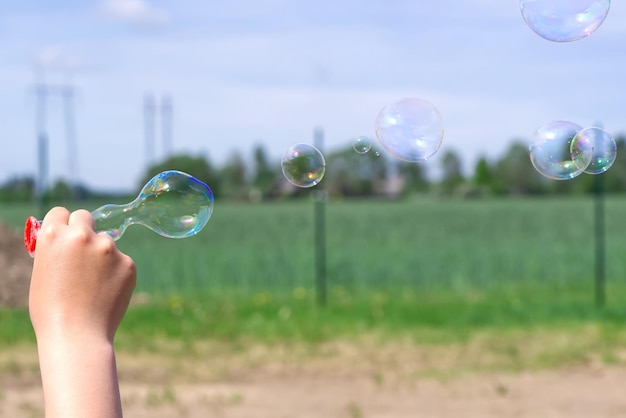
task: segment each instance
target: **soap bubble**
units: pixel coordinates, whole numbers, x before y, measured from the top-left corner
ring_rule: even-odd
[[[593,145],[593,155],[590,163],[587,167],[584,172],[590,174],[599,174],[608,170],[614,164],[617,154],[617,145],[612,135],[603,129],[596,127],[589,127],[578,132],[577,137],[585,141],[590,141]]]
[[[353,148],[357,153],[361,154],[365,154],[370,151],[371,147],[371,143],[370,139],[366,136],[357,136],[359,137],[355,138],[353,144]]]
[[[424,161],[434,155],[442,144],[444,130],[441,116],[437,108],[428,101],[416,98],[406,98],[388,105],[381,110],[376,119],[376,135],[382,146],[393,156],[405,161],[414,162]]]
[[[325,160],[321,152],[314,146],[302,143],[300,143],[290,147],[285,153],[281,161],[282,170],[283,174],[288,181],[298,187],[307,188],[317,185],[323,178],[325,171]]]
[[[539,128],[532,134],[530,146],[530,158],[533,165],[538,172],[546,177],[557,180],[565,180],[573,178],[584,172],[591,162],[594,150],[592,139],[588,136],[581,136],[577,135],[583,128],[575,123],[564,121],[553,121]]]
[[[609,11],[610,5],[610,0],[520,0],[519,4],[523,18],[529,27],[542,38],[557,42],[567,42],[579,40],[590,35],[599,28],[604,21]]]

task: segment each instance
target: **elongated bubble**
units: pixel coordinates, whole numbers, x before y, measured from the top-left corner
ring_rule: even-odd
[[[129,225],[134,224],[144,225],[160,235],[170,238],[182,238],[193,236],[203,228],[212,214],[214,197],[210,188],[204,183],[194,177],[179,171],[165,171],[152,178],[143,188],[134,201],[124,205],[105,205],[92,212],[95,222],[95,230],[104,231],[114,239],[119,239]]]
[[[195,235],[205,226],[212,214],[214,199],[213,193],[209,186],[194,177],[179,171],[172,170],[162,172],[153,177],[143,188],[135,200],[125,205],[107,204],[91,212],[95,222],[94,228],[96,232],[103,232],[117,240],[123,235],[127,227],[133,224],[143,225],[164,237],[175,238],[183,238]],[[33,256],[35,251],[37,236],[41,223],[35,217],[28,217],[24,231],[24,243],[28,252]]]

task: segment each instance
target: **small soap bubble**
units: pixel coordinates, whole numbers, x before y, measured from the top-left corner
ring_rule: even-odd
[[[428,101],[416,98],[406,98],[388,105],[381,110],[376,119],[376,135],[382,146],[395,157],[405,161],[414,162],[424,161],[434,155],[439,149],[442,143],[444,130],[441,116],[437,108]]]
[[[584,172],[591,162],[594,150],[591,137],[577,135],[583,128],[575,123],[564,121],[553,121],[535,130],[531,136],[530,151],[530,159],[535,169],[544,176],[555,180],[565,180],[573,178]]]
[[[590,163],[587,167],[584,172],[588,174],[599,174],[605,172],[612,166],[616,159],[617,153],[617,147],[616,142],[611,134],[601,128],[595,127],[591,127],[580,130],[577,135],[578,138],[583,141],[590,141],[593,145],[593,155]]]
[[[321,152],[315,147],[311,145],[300,143],[292,146],[286,151],[282,158],[281,163],[283,174],[288,181],[296,186],[303,188],[308,188],[317,185],[322,179],[325,173],[325,160]]]
[[[597,30],[603,23],[609,11],[610,5],[610,0],[519,0],[522,15],[527,25],[536,33],[543,38],[555,42],[571,42],[587,37]]]
[[[371,147],[371,140],[366,136],[358,136],[358,137],[354,139],[353,145],[353,149],[358,153],[361,154],[365,154],[370,151]]]

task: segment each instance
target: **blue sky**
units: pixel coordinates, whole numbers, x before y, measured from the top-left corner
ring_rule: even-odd
[[[0,158],[0,183],[16,175],[34,174],[36,167],[34,68],[44,68],[47,83],[72,83],[76,89],[77,168],[70,174],[61,100],[57,96],[49,99],[47,129],[50,139],[50,180],[73,176],[94,188],[134,191],[146,165],[142,110],[144,93],[170,94],[174,103],[173,151],[205,155],[219,166],[237,149],[247,157],[255,144],[262,143],[277,164],[284,150],[297,142],[311,142],[313,127],[324,126],[326,151],[349,145],[356,135],[374,136],[374,120],[383,106],[405,97],[418,97],[432,102],[442,113],[446,135],[440,152],[425,164],[434,171],[444,150],[453,149],[461,155],[468,171],[480,154],[497,159],[514,138],[526,139],[536,127],[559,118],[587,126],[600,123],[613,134],[626,132],[626,3],[614,2],[603,25],[590,37],[571,43],[554,43],[541,38],[525,25],[517,0],[315,0],[233,0],[213,1],[187,0],[15,1],[0,0],[0,139],[4,145]],[[163,150],[157,145],[154,155],[161,158]]]

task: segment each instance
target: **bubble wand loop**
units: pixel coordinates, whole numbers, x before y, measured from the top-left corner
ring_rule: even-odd
[[[127,204],[121,205],[107,204],[91,212],[94,219],[96,232],[105,232],[115,240],[119,239],[129,225],[136,224],[143,225],[164,237],[173,238],[186,238],[194,235],[204,228],[212,214],[214,198],[212,191],[205,183],[186,173],[172,170],[162,172],[153,177],[142,189],[136,199]],[[38,233],[42,222],[31,216],[26,221],[24,232],[24,244],[27,251],[34,257]]]

